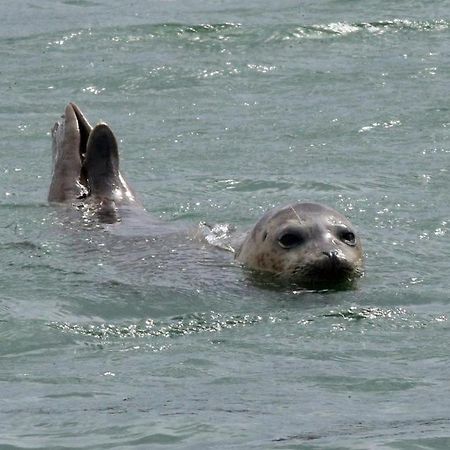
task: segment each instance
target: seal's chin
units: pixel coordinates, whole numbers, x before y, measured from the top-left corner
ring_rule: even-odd
[[[362,271],[357,268],[345,259],[331,258],[325,258],[309,264],[297,266],[288,276],[290,281],[304,288],[317,290],[328,289],[347,289],[352,287],[356,279],[362,275]]]
[[[334,291],[351,290],[356,287],[356,280],[363,275],[362,269],[355,267],[347,261],[341,261],[338,265],[320,264],[297,265],[293,270],[288,270],[276,273],[251,269],[246,270],[247,276],[258,286],[263,288],[278,289],[292,288],[309,291]]]

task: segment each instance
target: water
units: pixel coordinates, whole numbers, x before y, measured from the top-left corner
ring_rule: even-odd
[[[0,447],[7,449],[148,449],[178,449],[449,448],[450,440],[448,365],[449,311],[449,145],[449,2],[252,1],[248,2],[164,1],[79,1],[5,2],[0,33],[1,75],[1,168],[0,215],[2,259],[0,309]],[[367,272],[354,291],[312,293],[253,284],[226,252],[188,243],[183,232],[202,221],[233,224],[245,230],[269,207],[295,200],[323,202],[347,214],[363,235]],[[107,120],[120,140],[122,167],[150,213],[181,231],[155,238],[145,226],[106,230],[83,221],[81,214],[47,206],[46,199],[50,176],[50,129],[68,101],[76,101],[92,122]]]

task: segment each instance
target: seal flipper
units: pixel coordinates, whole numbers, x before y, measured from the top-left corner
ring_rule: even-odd
[[[93,128],[78,106],[75,103],[71,102],[69,104],[72,108],[75,114],[77,119],[80,132],[80,156],[82,163],[85,157],[87,146],[87,142],[90,134]]]
[[[93,128],[76,104],[70,103],[66,106],[64,115],[54,126],[52,130],[53,146],[53,172],[48,197],[49,202],[63,202],[86,198],[88,203],[94,204],[99,213],[105,212],[106,217],[100,219],[106,222],[114,222],[118,220],[115,211],[117,211],[116,205],[136,205],[141,207],[132,190],[119,171],[119,159],[117,142],[113,133],[107,124],[102,123]]]
[[[53,158],[52,179],[49,190],[48,199],[49,202],[63,202],[76,199],[86,192],[86,187],[85,180],[80,179],[80,173],[86,146],[87,139],[92,128],[88,121],[77,106],[73,103],[69,103],[66,107],[62,120],[56,122],[52,130],[52,147]]]
[[[106,123],[99,123],[92,131],[87,142],[86,154],[83,165],[83,170],[88,180],[89,194],[99,199],[105,198],[114,199],[114,191],[120,188],[119,173],[119,162],[118,147],[116,139],[112,131]]]
[[[86,152],[82,169],[82,174],[87,180],[88,188],[90,197],[98,208],[98,212],[101,222],[114,223],[119,220],[117,213],[117,204],[122,200],[123,196],[121,178],[119,171],[119,158],[117,141],[112,131],[106,123],[100,123],[94,127],[88,138]]]

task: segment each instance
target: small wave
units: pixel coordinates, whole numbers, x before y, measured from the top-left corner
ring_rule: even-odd
[[[0,249],[3,250],[11,250],[9,249],[18,250],[41,250],[42,246],[34,243],[28,240],[24,240],[22,241],[8,242],[0,243]]]
[[[234,253],[235,250],[231,243],[231,236],[235,230],[235,227],[229,224],[222,224],[218,223],[216,224],[210,225],[204,222],[199,223],[198,231],[196,236],[201,237],[209,244],[218,248]]]
[[[361,33],[376,35],[406,31],[414,31],[423,32],[448,30],[450,22],[445,20],[417,21],[405,19],[393,19],[391,20],[353,23],[343,22],[334,22],[323,24],[304,25],[284,24],[273,26],[246,26],[240,23],[199,24],[193,25],[174,23],[152,24],[123,29],[115,30],[115,34],[111,39],[116,42],[129,43],[151,40],[157,38],[174,38],[196,43],[210,42],[216,40],[225,42],[230,41],[240,45],[247,43],[252,46],[258,43],[278,42],[315,39],[346,36]],[[269,67],[263,70],[273,70]],[[61,42],[65,42],[63,38]]]
[[[212,38],[223,40],[233,31],[241,28],[241,23],[235,23],[201,24],[194,25],[190,25],[178,23],[164,23],[162,24],[157,24],[143,25],[135,27],[123,29],[119,29],[111,39],[113,42],[137,43],[135,42],[145,41],[156,38],[168,38],[173,37],[180,38],[184,38],[195,41],[203,41],[202,36]]]
[[[269,41],[322,38],[333,36],[343,36],[363,32],[375,34],[393,33],[403,31],[443,31],[449,28],[450,22],[445,20],[417,21],[399,18],[390,20],[352,23],[344,22],[333,22],[325,24],[301,25],[292,25],[286,24],[282,25],[263,27],[245,26],[240,23],[234,23],[202,24],[192,25],[177,23],[154,24],[136,27],[125,36],[118,36],[112,40],[134,42],[150,38],[174,36],[200,41],[202,36],[214,37],[224,41],[234,36],[241,38],[262,37],[265,42]]]
[[[363,133],[369,131],[370,131],[376,128],[380,128],[387,129],[400,126],[402,125],[400,120],[395,119],[384,122],[375,122],[369,125],[365,126],[364,126],[358,130],[359,133]]]
[[[443,20],[421,21],[413,21],[405,19],[394,19],[392,20],[354,23],[339,22],[324,24],[318,24],[307,26],[296,26],[274,31],[272,35],[266,41],[280,41],[310,39],[317,39],[330,37],[345,36],[358,33],[368,33],[376,35],[381,35],[387,33],[395,33],[405,31],[417,31],[421,32],[430,31],[441,31],[446,30],[450,27],[450,22]]]
[[[231,30],[236,29],[241,27],[241,23],[224,22],[226,23],[214,24],[205,24],[193,25],[187,26],[174,24],[172,26],[176,27],[178,33],[208,33],[221,31],[226,30]]]
[[[208,332],[219,332],[223,330],[251,325],[261,322],[262,317],[254,315],[226,315],[218,313],[213,313],[209,314],[198,313],[182,317],[176,317],[166,323],[162,322],[156,322],[151,319],[138,323],[124,325],[106,324],[100,324],[84,325],[55,322],[51,322],[49,326],[64,332],[93,337],[98,339],[119,338],[129,338],[162,337],[168,338],[185,335]]]
[[[352,307],[346,310],[331,311],[323,315],[323,317],[338,318],[346,322],[359,321],[366,320],[372,324],[379,321],[379,325],[386,324],[390,324],[396,328],[424,328],[438,323],[447,322],[448,319],[446,315],[431,316],[419,316],[400,307],[386,309],[375,307]],[[342,321],[341,325],[337,324],[336,329],[345,329]]]
[[[352,307],[347,310],[337,311],[333,311],[333,310],[326,314],[324,314],[324,317],[335,317],[350,320],[373,319],[383,318],[388,319],[392,319],[400,317],[407,315],[407,311],[401,308],[385,309],[374,307],[360,308],[356,307]]]
[[[84,46],[90,49],[93,44],[97,48],[114,43],[121,45],[145,44],[153,40],[178,42],[183,41],[189,45],[218,43],[222,48],[222,43],[253,47],[259,44],[265,45],[270,42],[275,43],[342,37],[359,34],[378,35],[403,32],[441,32],[449,29],[450,21],[442,19],[423,21],[396,18],[389,20],[351,23],[347,22],[335,22],[307,25],[288,23],[284,24],[256,26],[232,22],[195,24],[171,23],[161,23],[134,25],[125,27],[83,28],[51,33],[45,32],[41,35],[46,49],[56,50],[67,47],[72,47],[77,50]],[[0,39],[5,45],[24,46],[28,48],[29,42],[35,43],[37,36],[31,36]],[[273,70],[272,66],[252,68],[265,71]]]
[[[351,24],[343,23],[333,23],[325,25],[313,25],[311,29],[324,32],[325,33],[344,35],[361,31],[367,31],[376,34],[383,34],[387,32],[395,32],[407,30],[418,31],[439,31],[449,28],[449,23],[443,20],[427,21],[412,21],[405,19],[394,19],[392,20],[355,23]]]
[[[284,181],[262,180],[244,179],[240,180],[230,179],[224,180],[217,180],[216,182],[220,189],[231,190],[242,192],[271,191],[282,191],[287,190],[294,185],[290,182]]]

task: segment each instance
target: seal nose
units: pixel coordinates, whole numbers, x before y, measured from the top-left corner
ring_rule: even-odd
[[[332,251],[327,251],[321,252],[329,258],[331,262],[337,262],[339,258],[338,256],[338,252],[334,250]]]

